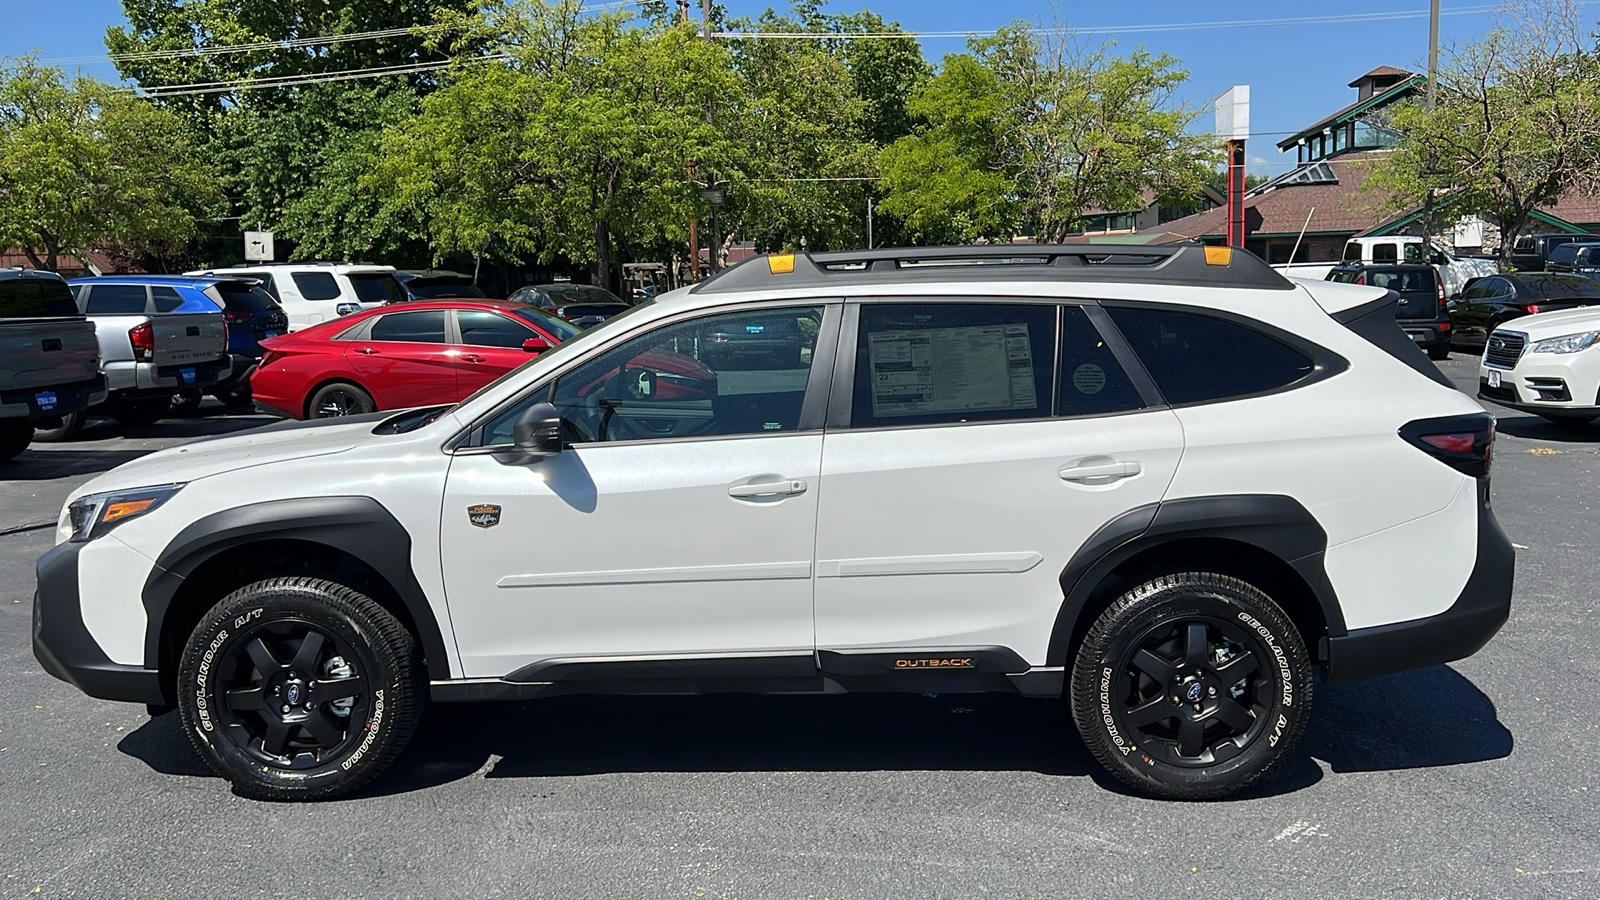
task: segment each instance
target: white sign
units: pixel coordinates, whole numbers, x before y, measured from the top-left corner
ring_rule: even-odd
[[[247,231],[244,235],[244,256],[247,261],[258,262],[270,262],[275,260],[274,250],[273,233],[269,231]]]
[[[1222,140],[1246,140],[1249,136],[1249,121],[1250,89],[1248,85],[1239,85],[1232,87],[1221,95],[1216,102],[1215,127],[1216,137]]]

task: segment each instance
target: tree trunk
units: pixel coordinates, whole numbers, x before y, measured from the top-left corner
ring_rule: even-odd
[[[607,222],[602,218],[596,220],[595,238],[596,242],[596,268],[597,284],[608,290],[613,290],[610,253],[609,227]]]

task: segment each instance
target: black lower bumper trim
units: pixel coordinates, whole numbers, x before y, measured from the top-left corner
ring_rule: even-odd
[[[35,595],[32,628],[32,643],[35,656],[48,674],[74,685],[89,696],[108,700],[170,706],[173,698],[165,696],[158,672],[139,666],[122,665],[110,661],[87,630],[82,619],[78,581],[78,556],[83,544],[63,543],[48,551],[38,562],[38,589]]]
[[[1469,657],[1487,644],[1509,618],[1513,588],[1515,551],[1494,516],[1488,501],[1488,478],[1479,479],[1479,515],[1476,562],[1465,586],[1452,606],[1438,615],[1409,621],[1351,630],[1347,635],[1330,639],[1325,681],[1340,682],[1437,665]]]

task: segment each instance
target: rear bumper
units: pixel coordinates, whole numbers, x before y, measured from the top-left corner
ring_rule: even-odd
[[[0,421],[9,424],[24,422],[46,422],[81,411],[94,404],[105,401],[108,393],[105,375],[96,375],[93,380],[58,386],[48,386],[0,392]]]
[[[38,587],[34,599],[32,630],[32,643],[35,656],[47,673],[73,685],[89,696],[107,700],[167,705],[173,701],[163,695],[158,671],[111,662],[87,630],[82,619],[78,578],[78,556],[83,544],[62,543],[46,553],[37,564]]]
[[[210,390],[223,393],[246,390],[249,388],[249,380],[259,365],[259,356],[253,356],[237,353],[230,353],[228,361],[229,367],[218,381],[211,386]]]
[[[119,396],[130,397],[145,394],[155,395],[186,390],[210,388],[231,371],[232,364],[228,356],[194,365],[157,366],[151,363],[139,363],[128,361],[109,362],[104,367],[110,390]],[[193,372],[192,380],[184,375],[185,370]]]
[[[1330,639],[1325,681],[1340,682],[1443,664],[1470,656],[1487,644],[1509,618],[1514,579],[1514,549],[1494,516],[1489,500],[1488,478],[1479,479],[1479,510],[1476,562],[1461,593],[1449,609],[1432,617],[1353,630],[1344,636]]]
[[[1439,321],[1431,320],[1408,320],[1402,319],[1397,321],[1403,331],[1419,346],[1427,348],[1449,345],[1451,338],[1450,330],[1440,325],[1448,325],[1448,320]]]

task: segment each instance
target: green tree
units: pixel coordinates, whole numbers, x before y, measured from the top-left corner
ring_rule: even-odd
[[[1041,240],[1056,240],[1078,229],[1086,210],[1141,208],[1147,190],[1161,197],[1198,191],[1220,156],[1211,136],[1189,132],[1198,112],[1174,102],[1175,93],[1188,78],[1174,58],[1137,49],[1125,56],[1116,55],[1112,44],[1089,50],[1067,39],[1040,40],[1032,27],[1020,22],[991,37],[970,41],[971,52],[946,57],[941,71],[914,94],[908,108],[919,124],[915,133],[899,140],[885,152],[883,166],[889,193],[884,208],[922,223],[912,230],[921,237],[979,236],[1004,239],[1025,228]],[[932,181],[919,183],[919,170],[954,152],[961,156],[945,165]]]
[[[732,148],[705,120],[706,105],[737,91],[725,49],[702,41],[690,26],[631,24],[627,13],[581,15],[576,0],[489,0],[475,17],[473,28],[490,50],[511,57],[506,64],[469,55],[451,74],[443,88],[423,101],[420,113],[386,133],[377,166],[362,185],[388,193],[397,212],[419,223],[436,256],[463,250],[514,263],[534,256],[546,262],[559,254],[579,263],[594,263],[605,281],[618,255],[658,259],[685,243],[687,222],[702,204],[687,178],[687,162],[697,160],[717,171],[728,171]]]
[[[1475,214],[1495,223],[1501,231],[1500,262],[1508,266],[1514,239],[1529,227],[1534,211],[1571,193],[1600,194],[1600,63],[1586,33],[1589,24],[1580,3],[1553,0],[1520,6],[1507,26],[1492,31],[1481,40],[1446,52],[1439,68],[1436,108],[1430,111],[1421,100],[1392,107],[1373,123],[1399,134],[1397,149],[1372,162],[1363,189],[1374,206],[1390,214],[1413,210],[1433,196],[1435,225]]]
[[[20,246],[35,267],[54,270],[62,254],[98,250],[161,255],[193,237],[198,223],[222,198],[213,172],[183,140],[183,129],[172,114],[98,80],[81,76],[70,79],[59,69],[40,65],[32,57],[0,61],[0,239],[0,245]]]

